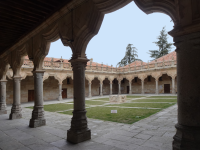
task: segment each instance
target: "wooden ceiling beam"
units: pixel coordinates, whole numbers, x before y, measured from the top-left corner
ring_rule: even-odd
[[[0,4],[0,9],[5,11],[1,11],[1,15],[6,14],[4,15],[9,15],[14,16],[18,15],[22,16],[26,18],[33,18],[37,20],[41,20],[42,17],[43,20],[43,16],[41,16],[41,18],[39,18],[34,15],[30,15],[29,13],[25,13],[17,11],[16,9],[12,9],[12,10],[5,7],[2,7]]]
[[[40,8],[44,10],[50,11],[51,12],[53,8],[49,8],[45,6],[41,6],[43,5],[41,3],[37,3],[37,1],[23,0],[22,1],[29,4],[30,6],[30,3],[33,7],[33,5]],[[55,9],[55,6],[54,7]]]
[[[30,11],[42,13],[46,15],[48,15],[48,12],[43,11],[43,10],[32,7],[29,6],[31,5],[27,5],[25,6],[21,4],[23,3],[21,3],[17,1],[18,2],[11,0],[6,0],[8,1],[13,5],[14,3],[15,8],[18,8],[22,10],[28,10],[30,13]],[[9,4],[1,3],[7,6],[5,7],[7,7],[11,6]]]

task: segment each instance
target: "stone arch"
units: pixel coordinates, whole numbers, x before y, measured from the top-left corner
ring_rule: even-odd
[[[151,94],[155,94],[156,92],[156,84],[157,78],[152,75],[154,74],[150,73],[148,73],[145,75],[144,82],[144,90],[143,88],[144,92],[144,93]]]
[[[59,35],[58,24],[53,24],[48,28],[46,29],[42,32],[38,34],[34,37],[29,40],[28,45],[28,50],[27,48],[29,58],[32,60],[33,60],[34,68],[33,70],[35,71],[38,70],[42,70],[43,66],[43,63],[44,59],[48,53],[49,51],[51,42],[53,42],[59,39],[60,37]]]
[[[7,72],[9,69],[9,64],[5,62],[1,59],[0,60],[0,80],[6,80],[6,76]]]
[[[176,1],[168,0],[157,0],[159,1],[151,0],[147,0],[149,1],[143,0],[134,0],[134,1],[139,8],[144,12],[147,14],[152,14],[150,13],[158,12],[163,13],[171,17],[173,21],[175,24],[176,26],[179,23],[180,19],[179,13],[178,13]]]
[[[166,71],[161,71],[163,72],[159,72],[161,73],[156,77],[159,78],[164,74],[166,74],[172,78],[173,76],[173,75]]]
[[[80,57],[85,58],[86,58],[85,52],[86,50],[87,45],[92,38],[97,34],[100,28],[104,15],[103,13],[99,11],[97,7],[92,0],[89,0],[78,7],[72,11],[60,20],[59,25],[59,30],[63,44],[66,46],[70,46],[73,52],[72,60]],[[73,33],[72,35],[72,31],[73,29]]]
[[[24,45],[20,47],[15,51],[13,51],[9,54],[8,63],[9,63],[11,68],[13,71],[13,76],[18,76],[18,77],[22,76],[20,74],[21,70],[21,66],[23,65],[25,57],[27,54],[26,48]]]
[[[43,82],[47,79],[49,78],[49,74],[45,72],[44,73],[43,78]]]
[[[87,81],[92,82],[93,79],[94,81],[95,76],[94,75],[90,75],[86,74],[85,76],[86,80],[89,80]]]
[[[21,71],[20,76],[21,74],[21,80],[25,79],[27,77],[27,73],[25,71]]]
[[[55,79],[59,81],[57,82],[60,84],[62,84],[63,80],[67,78],[67,74],[63,73],[56,73],[54,76]]]

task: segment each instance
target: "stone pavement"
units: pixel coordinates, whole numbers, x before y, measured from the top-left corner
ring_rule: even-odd
[[[161,111],[156,114],[135,123],[131,125],[98,120],[92,119],[88,119],[88,125],[92,132],[92,139],[88,141],[77,144],[76,145],[66,142],[67,129],[71,128],[70,127],[71,116],[63,114],[49,112],[45,112],[47,122],[46,126],[35,128],[29,128],[28,126],[31,115],[32,109],[23,108],[22,114],[24,118],[16,120],[7,120],[10,112],[6,115],[0,115],[0,149],[3,150],[57,150],[61,149],[66,150],[172,150],[172,141],[175,134],[175,128],[174,126],[177,122],[177,105],[175,105]],[[25,107],[31,104],[22,104],[22,107]],[[7,108],[10,110],[10,107]]]

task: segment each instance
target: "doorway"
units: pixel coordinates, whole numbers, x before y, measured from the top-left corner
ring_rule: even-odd
[[[164,84],[164,93],[170,93],[170,84]]]
[[[67,89],[62,89],[62,96],[63,100],[65,98],[67,98]]]
[[[34,101],[34,90],[28,90],[28,102]]]
[[[127,86],[127,94],[129,94],[129,86]]]

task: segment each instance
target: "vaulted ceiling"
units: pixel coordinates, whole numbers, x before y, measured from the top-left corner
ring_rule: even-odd
[[[55,12],[61,8],[72,0],[1,0],[0,3],[0,54],[13,45],[20,39],[26,35],[37,27]]]

